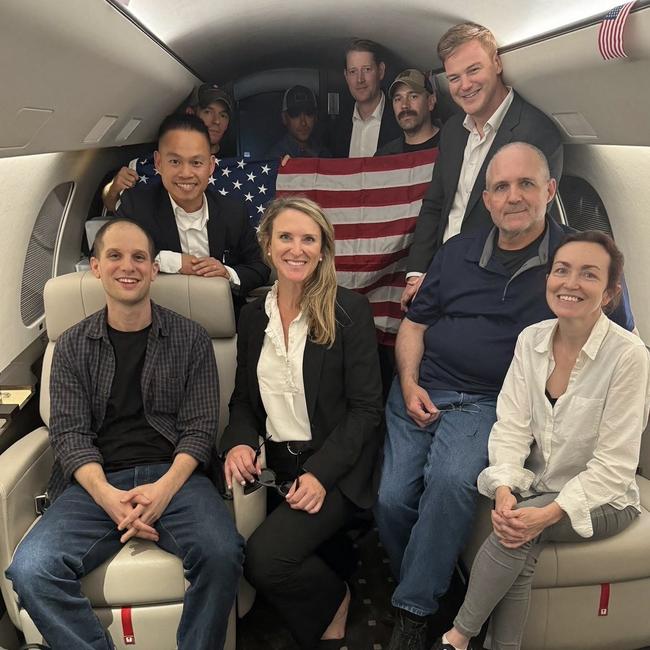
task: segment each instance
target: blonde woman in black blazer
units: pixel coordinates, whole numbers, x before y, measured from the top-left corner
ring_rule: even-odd
[[[350,595],[345,584],[317,554],[320,546],[334,535],[358,509],[370,508],[375,500],[378,475],[378,454],[380,447],[381,385],[372,312],[366,298],[336,285],[333,229],[316,203],[304,198],[280,198],[270,204],[258,231],[263,254],[277,270],[278,280],[269,295],[246,306],[241,313],[238,343],[238,363],[235,389],[230,405],[230,421],[220,445],[227,453],[225,465],[226,481],[253,484],[257,481],[274,484],[268,491],[272,511],[247,542],[245,575],[279,612],[301,649],[339,646],[344,634]],[[258,464],[259,439],[265,439],[267,466],[276,473],[275,479]]]

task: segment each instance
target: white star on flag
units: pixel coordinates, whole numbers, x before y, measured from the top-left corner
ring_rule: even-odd
[[[218,167],[220,165],[221,159],[217,158],[215,158],[215,165]]]
[[[224,189],[226,188],[221,188],[219,191],[219,192],[222,196],[226,196],[228,193],[229,192]]]
[[[245,200],[251,202],[253,201],[253,195],[249,193],[245,194]]]
[[[216,179],[215,179],[213,175],[211,175],[208,182],[209,182],[210,185],[214,185]]]
[[[258,206],[257,207],[257,212],[263,214],[264,212],[264,206],[260,205]]]
[[[263,185],[262,185],[257,189],[259,189],[259,193],[264,194],[266,194],[267,188]]]
[[[263,165],[261,168],[262,173],[268,175],[270,170],[270,167],[267,165]]]
[[[141,159],[140,162],[143,165],[148,163],[148,158],[143,158],[145,159]]]
[[[231,169],[225,168],[222,171],[222,175],[228,177],[229,177],[230,173],[231,173],[230,170]]]
[[[252,172],[251,172],[247,174],[247,177],[250,182],[254,182],[254,181],[256,177],[254,173]]]
[[[140,177],[138,182],[140,183],[147,184],[148,177],[145,175],[140,176]]]
[[[237,168],[244,169],[245,165],[245,163],[243,159],[239,161],[238,160],[237,167],[239,167]]]
[[[161,173],[157,170],[159,169],[154,169],[154,172],[156,176],[159,176],[160,174]]]
[[[238,179],[237,181],[233,182],[233,186],[234,188],[239,190],[240,189],[242,184],[241,183]]]

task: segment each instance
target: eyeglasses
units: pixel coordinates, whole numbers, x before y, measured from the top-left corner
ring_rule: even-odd
[[[274,489],[283,497],[286,497],[295,481],[297,490],[300,486],[300,482],[299,477],[301,469],[301,457],[303,453],[311,448],[311,441],[287,441],[286,446],[289,453],[296,458],[295,475],[295,479],[287,480],[278,482],[276,473],[270,468],[263,468],[259,476],[251,483],[247,484],[244,488],[244,494],[250,494],[263,486]],[[271,440],[271,434],[264,436],[262,441],[255,450],[255,462],[259,458],[262,448],[267,441]]]

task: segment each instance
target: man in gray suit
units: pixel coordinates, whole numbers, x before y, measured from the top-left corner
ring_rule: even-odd
[[[487,28],[474,23],[462,23],[449,29],[440,40],[437,50],[446,72],[451,96],[465,113],[455,115],[446,122],[441,133],[438,156],[431,183],[424,197],[407,263],[407,285],[401,298],[404,310],[418,290],[435,252],[446,240],[455,235],[491,223],[490,216],[481,198],[488,163],[496,151],[505,144],[515,141],[528,142],[538,147],[548,159],[551,175],[560,181],[562,168],[562,142],[557,128],[547,116],[528,103],[511,88],[505,85],[502,78],[502,65],[494,35]]]

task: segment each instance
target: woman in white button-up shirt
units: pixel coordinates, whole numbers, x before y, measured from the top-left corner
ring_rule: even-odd
[[[647,421],[650,402],[649,359],[643,340],[611,322],[603,312],[614,305],[619,293],[623,259],[612,240],[602,233],[591,231],[573,234],[556,252],[547,279],[546,300],[557,318],[525,328],[519,337],[512,362],[497,402],[497,420],[489,439],[490,466],[478,476],[478,491],[496,500],[492,515],[493,531],[476,555],[467,596],[451,628],[437,646],[445,650],[465,649],[491,613],[492,650],[519,648],[528,610],[528,602],[537,558],[546,541],[571,542],[609,537],[626,528],[640,512],[638,488],[635,479],[642,433]]]
[[[318,205],[304,198],[283,198],[269,205],[258,232],[262,250],[277,272],[278,280],[267,296],[248,305],[241,312],[238,335],[238,363],[234,394],[230,406],[230,420],[220,446],[228,452],[225,465],[227,483],[265,481],[270,472],[262,474],[257,451],[259,437],[265,437],[266,463],[276,474],[276,489],[269,489],[270,514],[247,541],[245,575],[277,610],[302,650],[313,649],[325,640],[339,648],[344,635],[350,594],[344,582],[319,555],[319,547],[339,531],[354,513],[373,506],[377,490],[381,411],[381,386],[374,324],[370,305],[365,297],[336,285],[333,230]],[[307,447],[301,458],[290,454]]]

